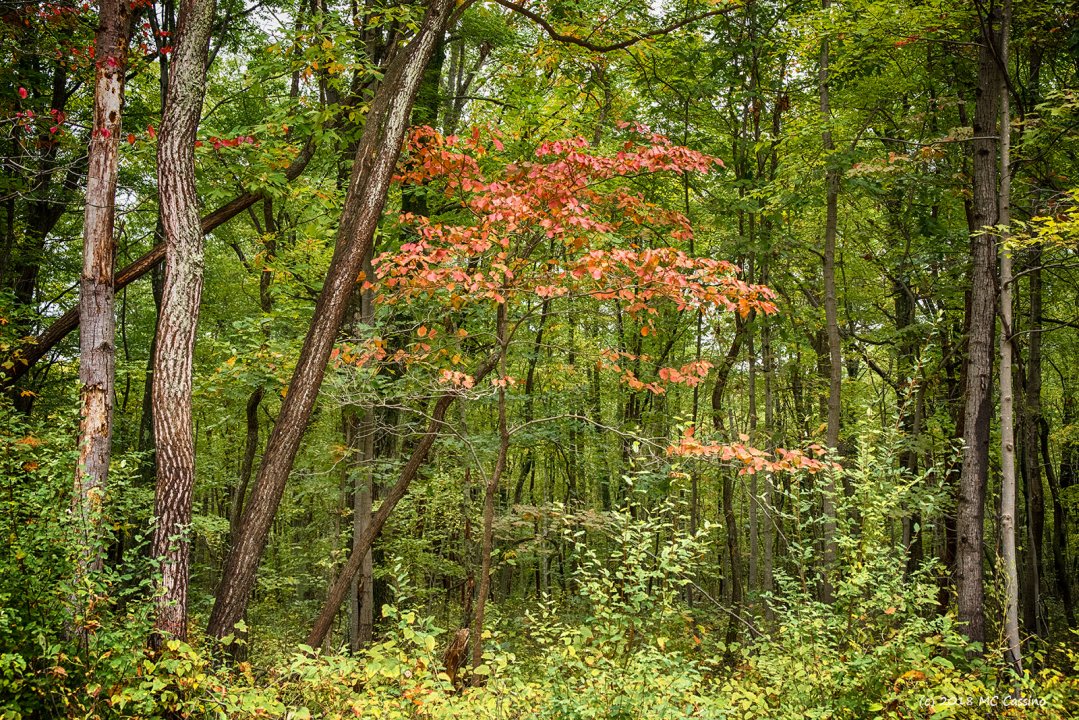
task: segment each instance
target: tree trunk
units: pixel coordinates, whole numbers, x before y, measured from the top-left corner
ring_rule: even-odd
[[[1001,330],[999,338],[1000,367],[999,372],[1001,441],[1001,490],[1000,541],[1005,579],[1005,608],[1004,635],[1006,643],[1006,659],[1017,673],[1022,673],[1018,617],[1018,580],[1015,529],[1016,489],[1016,467],[1013,377],[1013,337],[1014,329],[1012,300],[1013,266],[1012,250],[1006,246],[1008,235],[1006,231],[1001,239],[1000,260],[1000,296]],[[1010,100],[1003,74],[1001,74],[1000,161],[1000,183],[997,222],[1000,227],[1010,224]],[[1007,43],[1010,0],[1005,0],[1000,47],[1000,63],[1007,68]]]
[[[268,535],[320,386],[332,346],[346,310],[363,259],[370,251],[409,119],[411,107],[428,62],[454,5],[453,0],[431,0],[416,36],[397,56],[388,68],[372,102],[357,151],[339,227],[334,255],[282,407],[266,448],[251,497],[242,518],[237,539],[226,563],[207,631],[218,639],[230,633],[245,611]]]
[[[1042,348],[1042,281],[1041,272],[1042,254],[1040,246],[1033,246],[1030,251],[1029,288],[1030,303],[1029,312],[1029,347],[1026,365],[1026,380],[1024,384],[1022,422],[1022,451],[1024,487],[1026,491],[1027,525],[1029,544],[1024,570],[1023,615],[1024,627],[1028,633],[1037,634],[1043,631],[1040,596],[1042,569],[1045,503],[1042,482],[1042,468],[1040,460],[1040,431],[1042,419],[1041,396]]]
[[[495,496],[506,464],[510,438],[507,423],[505,388],[505,361],[507,349],[507,329],[506,306],[502,303],[498,305],[496,325],[499,350],[499,378],[502,382],[498,389],[498,422],[499,444],[496,461],[491,474],[486,483],[483,512],[483,530],[480,580],[471,635],[472,641],[472,666],[474,670],[482,664],[483,648],[483,630],[486,605],[490,589],[490,579],[494,539],[493,525]],[[478,684],[485,677],[477,674],[473,676],[473,683]]]
[[[115,325],[113,281],[115,244],[113,238],[119,143],[127,57],[130,6],[123,0],[104,0],[100,6],[99,25],[95,38],[96,52],[93,126],[90,142],[88,175],[85,202],[83,265],[81,281],[81,323],[79,372],[81,408],[78,464],[76,468],[73,508],[82,536],[81,573],[99,570],[102,562],[99,544],[99,512],[109,468],[111,444],[115,356]]]
[[[1058,483],[1053,469],[1049,446],[1049,425],[1043,416],[1040,423],[1040,446],[1053,503],[1054,521],[1052,544],[1055,581],[1069,628],[1076,628],[1076,623],[1073,606],[1070,576],[1068,572],[1067,553],[1067,518],[1060,498]]]
[[[376,430],[375,407],[367,406],[356,412],[357,408],[345,408],[346,445],[350,452],[347,472],[353,483],[353,551],[357,550],[355,542],[364,536],[371,524],[372,504],[374,485],[375,434]],[[363,558],[359,573],[354,577],[350,590],[350,650],[355,653],[370,644],[373,638],[373,555],[369,547]],[[374,294],[372,289],[359,289],[359,325],[370,327],[374,322]],[[364,260],[365,277],[373,277],[370,253]]]
[[[973,148],[973,188],[970,284],[970,299],[968,311],[968,346],[964,393],[963,462],[959,483],[956,517],[957,542],[956,557],[956,582],[958,618],[971,641],[985,642],[983,563],[984,508],[988,471],[991,405],[992,348],[995,325],[995,235],[985,228],[997,224],[997,190],[996,127],[999,111],[1001,80],[996,58],[999,47],[1000,10],[991,4],[981,40]]]
[[[352,578],[359,569],[365,556],[398,502],[403,498],[416,474],[425,461],[428,453],[440,433],[447,410],[457,396],[455,392],[447,392],[440,395],[431,413],[428,427],[413,450],[408,461],[399,474],[397,482],[391,487],[375,512],[365,533],[354,541],[353,550],[330,589],[326,601],[309,634],[307,644],[312,647],[319,647],[332,627],[333,621],[349,590]],[[473,375],[477,384],[497,365],[497,353],[486,359]]]
[[[821,118],[825,128],[822,135],[826,166],[826,215],[823,268],[825,317],[829,359],[829,388],[827,406],[827,426],[826,445],[833,450],[839,447],[839,434],[840,430],[842,362],[838,322],[835,277],[835,263],[837,224],[837,204],[839,188],[839,171],[832,156],[835,148],[830,128],[829,71],[830,54],[828,38],[822,39],[819,73],[819,89]],[[835,531],[836,527],[835,484],[833,473],[826,472],[822,489],[824,523],[823,528],[823,558],[824,570],[821,577],[821,601],[832,602],[832,590],[829,573],[836,560]],[[822,7],[827,13],[831,4],[830,0],[822,0]]]
[[[728,624],[727,643],[732,643],[736,640],[740,613],[743,599],[743,584],[737,520],[734,510],[734,500],[733,469],[721,468],[722,478],[721,510],[724,520],[727,543],[727,552],[730,565],[729,585],[732,615]],[[724,358],[716,367],[716,377],[711,396],[711,404],[713,427],[722,437],[727,434],[723,419],[724,411],[724,395],[730,372],[738,358],[751,323],[739,318],[734,339]]]
[[[155,642],[167,635],[185,640],[189,547],[184,535],[190,523],[195,469],[195,455],[192,419],[192,371],[203,270],[202,234],[195,181],[194,144],[204,96],[208,48],[215,0],[185,0],[179,14],[176,50],[171,69],[167,99],[158,144],[158,178],[161,216],[166,238],[165,276],[154,364],[153,391],[153,417],[157,464],[154,535],[151,554],[161,562],[161,591],[156,600]]]

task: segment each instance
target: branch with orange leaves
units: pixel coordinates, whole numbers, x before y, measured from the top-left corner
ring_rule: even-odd
[[[740,443],[703,443],[695,437],[695,428],[690,427],[684,433],[677,444],[667,447],[668,456],[695,458],[711,458],[739,466],[739,475],[747,475],[759,472],[795,472],[804,471],[812,474],[829,470],[842,470],[842,466],[826,459],[826,449],[815,443],[808,446],[809,453],[795,449],[776,448],[772,453],[745,444],[750,440],[746,434],[739,435]]]

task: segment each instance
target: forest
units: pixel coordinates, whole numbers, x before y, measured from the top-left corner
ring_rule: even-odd
[[[1079,718],[1079,6],[1065,0],[10,0],[0,3],[0,560],[0,720],[43,718],[744,719]]]

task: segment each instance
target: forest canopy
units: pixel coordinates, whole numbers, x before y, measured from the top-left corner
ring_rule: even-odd
[[[612,4],[590,0],[14,0],[0,12],[0,534],[0,720],[31,718],[1067,718],[1079,715],[1079,525],[1079,11],[1061,0],[813,0],[679,0]]]

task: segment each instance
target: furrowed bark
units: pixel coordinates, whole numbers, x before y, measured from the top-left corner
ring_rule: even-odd
[[[195,180],[194,144],[204,97],[207,57],[215,0],[185,0],[179,13],[176,53],[171,65],[168,92],[158,145],[158,180],[161,218],[165,233],[165,275],[154,360],[153,383],[153,421],[157,463],[153,557],[159,560],[162,574],[161,589],[156,601],[155,643],[168,636],[186,640],[186,623],[189,547],[184,535],[191,520],[195,459],[192,417],[192,371],[203,270],[203,239]]]
[[[995,235],[985,228],[997,224],[997,192],[996,125],[999,113],[1001,83],[996,55],[999,48],[1000,9],[991,4],[981,42],[973,146],[973,179],[974,199],[972,204],[971,233],[970,301],[968,311],[968,350],[964,389],[963,462],[959,481],[957,511],[956,588],[959,620],[971,642],[985,641],[983,554],[984,508],[988,471],[991,405],[992,346],[995,327],[996,266]]]
[[[226,562],[207,630],[218,639],[232,632],[235,623],[243,616],[274,516],[320,386],[332,346],[344,316],[364,256],[370,250],[409,119],[411,108],[428,62],[442,34],[453,4],[452,0],[431,0],[415,39],[391,63],[375,95],[357,151],[344,206],[333,259],[285,399],[267,445],[251,497],[241,519],[238,535]]]
[[[130,6],[125,0],[105,0],[100,6],[99,25],[95,39],[96,56],[93,128],[90,141],[84,224],[83,266],[80,284],[82,296],[79,375],[81,407],[78,464],[76,468],[73,507],[82,535],[81,572],[101,569],[97,519],[109,469],[113,406],[115,331],[113,276],[114,270],[114,221],[119,145],[127,54]]]

